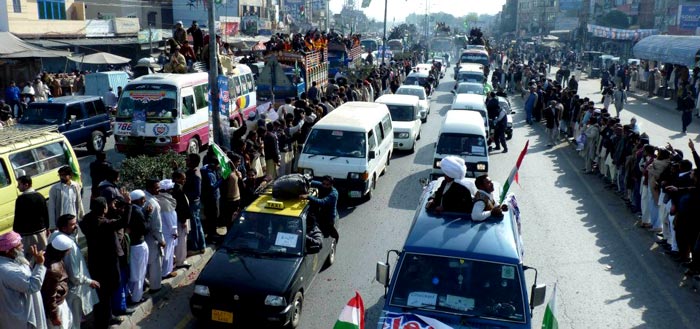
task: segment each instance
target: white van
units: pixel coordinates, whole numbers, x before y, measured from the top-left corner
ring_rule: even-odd
[[[467,167],[467,176],[476,177],[488,173],[489,161],[485,129],[481,123],[482,121],[481,116],[477,113],[473,111],[448,111],[442,124],[435,147],[433,166],[431,173],[431,179],[444,175],[440,167],[440,160],[446,156],[452,155],[460,157],[464,159]]]
[[[409,150],[414,154],[415,148],[416,140],[420,139],[421,127],[421,119],[419,99],[417,96],[409,95],[402,95],[388,94],[378,98],[375,102],[385,104],[388,108],[391,115],[392,124],[394,129],[394,141],[393,145],[394,149]]]
[[[394,136],[390,113],[386,105],[377,103],[363,102],[349,102],[340,106],[317,122],[309,133],[298,161],[299,172],[310,175],[318,180],[327,175],[333,177],[339,193],[355,199],[360,198],[370,199],[378,178],[388,167],[393,150]]]
[[[454,99],[453,103],[450,110],[461,110],[472,111],[476,112],[481,115],[483,123],[484,128],[486,132],[486,136],[488,137],[489,131],[488,112],[485,103],[485,96],[476,94],[457,94]]]

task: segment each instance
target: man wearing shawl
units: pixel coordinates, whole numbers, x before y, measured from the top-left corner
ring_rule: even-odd
[[[474,185],[465,178],[466,174],[466,166],[464,160],[456,156],[447,156],[441,160],[440,167],[446,175],[440,186],[428,202],[427,207],[429,210],[433,210],[438,213],[445,212],[449,212],[470,213],[473,205],[472,196],[472,191],[476,190]]]
[[[149,252],[148,261],[148,280],[151,292],[156,292],[160,290],[162,277],[163,250],[166,246],[166,242],[163,235],[162,229],[161,210],[160,205],[156,197],[159,193],[160,189],[160,185],[158,180],[149,179],[146,183],[146,206],[152,209],[148,216],[147,222],[149,223],[148,231],[145,237]]]
[[[30,247],[36,264],[32,270],[29,262],[24,256],[24,249],[20,235],[13,231],[0,235],[0,306],[0,328],[36,328],[40,329],[47,328],[41,294],[40,292],[46,272],[44,265],[44,252],[36,249],[35,245]]]
[[[162,225],[162,233],[165,243],[162,265],[162,271],[163,279],[175,277],[177,273],[173,272],[174,250],[178,242],[177,240],[178,232],[178,225],[176,209],[176,201],[170,192],[171,192],[174,187],[174,182],[170,179],[165,179],[159,182],[160,188],[160,193],[155,196],[160,206]]]

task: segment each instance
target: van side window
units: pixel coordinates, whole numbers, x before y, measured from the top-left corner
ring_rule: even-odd
[[[62,144],[58,142],[36,148],[34,153],[37,160],[37,166],[39,170],[39,175],[49,171],[60,168],[61,166],[69,164],[68,163]]]
[[[382,127],[385,133],[385,134],[391,131],[392,131],[392,124],[390,116],[385,116],[382,120]],[[417,110],[416,111],[417,113]]]
[[[182,114],[183,116],[187,116],[191,115],[195,113],[194,100],[194,96],[192,95],[188,95],[190,96],[186,96],[182,97]]]
[[[382,124],[380,123],[382,122],[378,123],[374,129],[376,133],[377,140],[377,144],[381,144],[383,141],[385,137],[384,132],[382,129]]]
[[[246,74],[245,76],[249,91],[251,92],[255,90],[254,78],[253,78],[252,74]]]
[[[38,174],[39,170],[37,162],[32,154],[32,150],[26,150],[13,154],[9,155],[9,158],[12,168],[15,172],[15,176],[18,177],[25,175],[34,176]]]
[[[239,96],[240,94],[240,90],[238,78],[237,76],[231,76],[229,79],[229,99],[233,99]]]
[[[374,135],[375,135],[373,130],[370,130],[368,133],[368,150],[371,151],[375,149],[377,145],[377,143]]]
[[[203,85],[199,85],[194,87],[194,92],[196,104],[196,109],[200,109],[207,108],[208,106],[208,101],[207,97],[208,92],[207,90],[208,86],[209,85],[205,84]]]
[[[67,106],[67,115],[66,120],[70,120],[72,116],[75,116],[76,121],[77,120],[84,119],[82,108],[79,102],[75,104],[72,104]]]
[[[248,88],[249,90],[248,84],[244,76],[239,76],[239,81],[241,93],[241,95],[249,93],[248,92]]]
[[[4,161],[0,161],[1,162],[0,167],[0,188],[9,186],[10,184],[10,179],[5,162]]]

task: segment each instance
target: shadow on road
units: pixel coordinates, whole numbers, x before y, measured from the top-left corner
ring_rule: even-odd
[[[388,204],[389,208],[398,209],[414,210],[419,202],[420,194],[421,196],[422,187],[419,181],[422,178],[428,178],[431,169],[427,169],[422,171],[413,173],[405,177],[396,183],[390,197]]]

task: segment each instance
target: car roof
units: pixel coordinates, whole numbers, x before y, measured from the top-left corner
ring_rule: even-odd
[[[484,96],[476,94],[457,94],[452,104],[452,108],[457,107],[467,107],[475,109],[485,109],[486,107],[484,103]]]
[[[521,263],[520,239],[517,226],[510,212],[504,212],[504,217],[500,220],[492,218],[479,222],[471,220],[470,214],[445,214],[439,215],[427,211],[425,206],[429,197],[441,184],[443,177],[430,183],[423,193],[411,227],[403,248],[405,252],[420,253],[436,255],[485,260],[515,264]]]
[[[418,96],[412,95],[387,94],[382,96],[375,100],[376,103],[390,104],[395,105],[417,105],[420,100]]]
[[[53,98],[51,102],[46,101],[42,102],[38,102],[30,103],[30,105],[33,104],[47,104],[51,103],[58,104],[69,104],[101,99],[101,97],[99,96],[63,96],[59,97]]]
[[[349,102],[343,104],[325,116],[312,127],[315,129],[339,129],[352,131],[362,129],[366,132],[371,129],[389,113],[388,108],[384,104],[369,102]]]
[[[460,68],[458,72],[458,74],[469,73],[484,75],[484,73],[482,67],[484,66],[479,66],[479,68],[477,68],[473,66],[469,65],[471,66],[460,66]]]
[[[440,133],[460,133],[485,136],[484,120],[482,116],[475,111],[455,110],[449,110],[446,114],[440,129]]]
[[[14,152],[21,151],[34,145],[57,141],[63,141],[67,142],[63,134],[58,133],[57,126],[37,127],[28,126],[17,124],[0,129],[0,154],[12,153]]]
[[[483,89],[484,86],[483,83],[475,82],[459,82],[458,85],[458,87],[464,85],[470,85],[477,86]]]
[[[413,71],[406,77],[425,77],[427,78],[429,74],[428,72],[424,71]]]
[[[417,85],[402,85],[397,89],[419,89],[425,91],[425,88],[421,86]]]
[[[260,213],[299,218],[308,205],[308,200],[296,198],[297,199],[278,200],[272,197],[271,191],[272,183],[268,184],[269,188],[249,205],[245,210],[246,212],[253,213]]]

